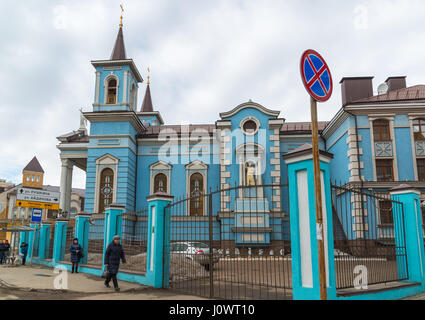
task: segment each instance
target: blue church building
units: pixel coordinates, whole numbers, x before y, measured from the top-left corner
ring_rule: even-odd
[[[208,206],[205,196],[212,190],[222,190],[237,186],[250,186],[254,188],[214,197],[213,214],[219,219],[227,219],[234,227],[224,231],[236,247],[245,243],[271,243],[270,234],[271,225],[286,231],[289,218],[289,196],[287,187],[287,164],[283,156],[305,150],[311,142],[311,124],[307,122],[287,122],[279,110],[272,110],[252,100],[224,110],[209,124],[176,125],[164,123],[160,110],[156,110],[152,101],[148,74],[143,101],[137,100],[139,88],[144,81],[134,61],[127,57],[121,24],[110,59],[91,61],[95,71],[94,98],[91,111],[82,113],[80,129],[57,137],[62,164],[60,209],[69,212],[73,167],[77,166],[86,172],[85,211],[90,214],[102,214],[110,203],[122,204],[127,212],[139,211],[146,207],[148,196],[160,191],[172,195],[175,199],[198,196],[198,201],[191,203],[179,214],[185,219],[207,216]],[[329,163],[331,182],[350,187],[371,190],[379,194],[388,194],[390,188],[406,182],[422,191],[421,200],[425,199],[425,85],[406,87],[406,77],[390,77],[378,88],[378,94],[374,94],[372,77],[348,77],[341,80],[342,102],[338,112],[330,121],[319,122],[320,148],[333,156]],[[268,212],[257,238],[247,240],[245,235],[252,232],[249,227],[241,228],[243,212]],[[358,217],[354,214],[350,227],[359,238],[368,226],[359,227]],[[381,224],[390,223],[392,218],[376,211],[376,218]],[[90,121],[90,135],[85,126],[85,120]],[[255,204],[249,201],[253,198],[257,199]],[[352,204],[360,200],[352,198]],[[257,200],[262,199],[260,209]],[[263,185],[271,188],[256,188]]]

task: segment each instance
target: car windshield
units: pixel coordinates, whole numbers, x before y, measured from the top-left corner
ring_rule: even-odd
[[[199,242],[196,242],[192,243],[192,246],[196,248],[209,248],[209,246],[207,244]]]

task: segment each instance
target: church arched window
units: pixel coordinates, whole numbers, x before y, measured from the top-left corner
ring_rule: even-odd
[[[190,176],[190,215],[193,216],[203,216],[203,205],[204,201],[203,200],[204,180],[202,174],[198,173],[195,173]]]
[[[107,87],[107,104],[114,104],[116,103],[117,91],[117,80],[114,78],[112,78],[108,80]]]
[[[109,168],[106,168],[102,170],[100,178],[99,203],[99,213],[103,213],[104,212],[106,207],[112,203],[113,199],[114,174],[113,170]]]
[[[167,193],[167,179],[166,175],[162,173],[159,173],[155,176],[154,181],[154,193],[158,192],[162,192]]]

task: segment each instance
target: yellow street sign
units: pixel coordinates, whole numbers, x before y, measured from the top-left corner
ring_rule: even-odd
[[[42,202],[26,201],[20,200],[16,200],[15,206],[18,207],[36,208],[45,209],[55,210],[59,210],[59,204],[47,203]]]

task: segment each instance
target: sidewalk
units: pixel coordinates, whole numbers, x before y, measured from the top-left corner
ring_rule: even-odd
[[[54,283],[59,274],[54,273],[54,269],[38,265],[13,267],[6,265],[1,265],[0,268],[0,300],[7,299],[26,298],[31,299],[31,292],[34,299],[75,299],[79,300],[83,299],[122,300],[154,300],[170,299],[195,300],[200,298],[195,296],[177,295],[170,291],[165,289],[157,289],[137,284],[119,280],[120,292],[116,293],[112,288],[106,288],[104,285],[104,279],[96,276],[82,273],[67,273],[68,289],[55,289]]]

